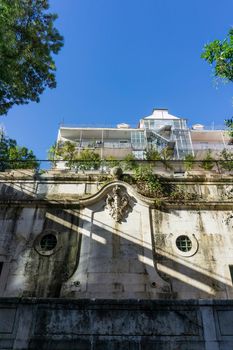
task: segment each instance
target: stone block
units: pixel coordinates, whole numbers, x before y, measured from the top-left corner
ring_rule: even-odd
[[[92,350],[91,339],[87,339],[80,337],[81,338],[71,339],[67,339],[61,338],[56,340],[44,339],[38,339],[36,338],[30,341],[29,348],[28,350],[67,350],[65,349],[72,350]]]
[[[217,312],[219,324],[220,332],[222,336],[233,336],[233,311],[231,310],[218,310]]]
[[[111,337],[109,337],[110,339],[101,340],[97,340],[94,344],[93,346],[93,350],[139,350],[139,343],[125,340],[119,340],[111,339]]]
[[[2,308],[0,308],[0,336],[1,338],[1,334],[9,334],[13,332],[14,325],[15,321],[16,309]]]

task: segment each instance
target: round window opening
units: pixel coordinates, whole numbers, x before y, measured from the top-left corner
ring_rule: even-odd
[[[40,246],[41,250],[45,252],[46,251],[50,251],[54,249],[56,247],[57,243],[57,239],[55,235],[51,234],[46,234],[48,235],[43,236],[40,242]]]
[[[179,236],[176,240],[176,245],[179,250],[183,252],[187,252],[191,250],[192,248],[192,243],[188,236],[182,235],[183,236]]]

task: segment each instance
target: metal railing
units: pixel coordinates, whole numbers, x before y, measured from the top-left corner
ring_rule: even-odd
[[[129,142],[96,142],[92,143],[88,142],[82,142],[76,147],[79,148],[87,148],[91,149],[102,148],[120,148],[118,149],[125,148],[132,148],[132,144]]]
[[[233,150],[233,145],[225,145],[222,143],[194,143],[193,141],[193,149],[196,150],[209,150],[207,149],[214,150],[221,150],[219,151],[226,149]]]
[[[209,125],[203,125],[203,129],[193,129],[191,125],[190,130],[195,131],[223,131],[227,130],[227,126],[223,124],[217,124],[213,123]]]
[[[106,128],[123,130],[132,129],[137,129],[138,127],[138,123],[132,122],[134,123],[127,123],[129,126],[129,128],[121,128],[117,127],[118,124],[122,124],[120,122],[115,124],[103,123],[97,123],[99,124],[93,123],[78,124],[66,123],[60,123],[59,127],[60,126],[62,128],[84,128],[82,129],[88,128],[99,129],[103,128],[104,129]]]
[[[95,128],[99,129],[104,128],[110,128],[110,129],[114,128],[122,129],[117,127],[118,124],[122,124],[121,123],[121,122],[115,124],[103,123],[74,123],[60,123],[59,126],[63,128]],[[223,131],[227,130],[227,126],[223,124],[217,124],[213,123],[209,125],[203,125],[203,129],[193,129],[192,126],[186,126],[176,127],[174,128],[186,130],[188,129],[194,131],[202,131],[200,130],[207,131]],[[126,123],[129,125],[129,129],[138,129],[138,127],[139,123],[131,122],[133,123],[128,122],[130,123]],[[139,129],[143,129],[158,130],[164,126],[169,125],[171,125],[169,123],[157,128],[152,127],[144,126]]]

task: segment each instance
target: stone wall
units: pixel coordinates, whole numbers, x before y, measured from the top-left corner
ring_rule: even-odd
[[[77,174],[70,172],[50,172],[40,175],[25,170],[0,174],[0,350],[12,349],[23,350],[164,350],[233,350],[233,290],[232,286],[233,266],[233,179],[229,176],[193,176],[176,178],[169,176],[162,179],[171,194],[165,198],[148,198],[138,193],[136,187],[102,174]]]
[[[126,300],[122,301],[112,300],[75,300],[53,299],[14,299],[0,298],[0,349],[23,350],[114,350],[212,350],[229,350],[233,348],[233,301],[209,301],[205,300],[195,301],[161,301]]]
[[[137,192],[134,187],[125,182],[112,179],[109,175],[93,174],[82,175],[69,172],[48,172],[42,175],[36,175],[25,170],[0,174],[0,295],[4,297],[30,297],[124,299],[233,299],[232,279],[231,275],[233,263],[233,216],[232,211],[233,179],[228,176],[164,178],[164,184],[178,195],[160,200],[156,198],[147,198]],[[177,239],[181,236],[189,237],[190,251],[181,251],[177,245]],[[49,234],[56,242],[54,248],[45,250],[41,246],[42,242]],[[187,198],[182,195],[188,194]]]

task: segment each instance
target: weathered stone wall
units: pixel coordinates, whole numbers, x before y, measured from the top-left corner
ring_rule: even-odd
[[[75,300],[53,299],[19,299],[1,298],[0,303],[0,349],[29,350],[149,350],[229,350],[233,348],[233,301],[208,301],[204,300],[196,301],[161,301],[126,300],[122,301],[112,300]]]
[[[233,350],[233,300],[232,280],[230,268],[233,264],[233,179],[229,176],[173,178],[163,178],[164,184],[174,194],[165,198],[147,198],[137,192],[135,188],[123,181],[113,180],[110,176],[93,174],[84,175],[61,172],[50,172],[38,175],[25,171],[0,173],[0,350],[12,349],[23,350],[166,350]],[[189,238],[190,249],[182,251],[177,245],[177,240],[181,235]],[[43,246],[42,241],[49,235],[56,241],[53,247]]]
[[[96,174],[83,175],[61,172],[49,172],[42,175],[35,175],[26,171],[0,173],[0,261],[1,265],[0,284],[0,295],[7,297],[60,297],[65,298],[170,299],[200,299],[204,298],[229,299],[233,298],[232,280],[229,267],[233,264],[233,237],[232,233],[233,221],[232,207],[233,189],[233,179],[229,176],[174,178],[163,179],[168,187],[179,193],[177,197],[160,200],[156,198],[146,198],[136,192],[135,188],[122,181],[114,181],[110,177]],[[54,249],[46,251],[41,250],[41,240],[48,234],[55,236],[57,243]],[[186,236],[191,240],[192,247],[190,251],[182,252],[177,248],[176,239],[182,235]],[[196,195],[187,199],[179,196],[180,191]],[[113,194],[116,187],[119,194]]]

